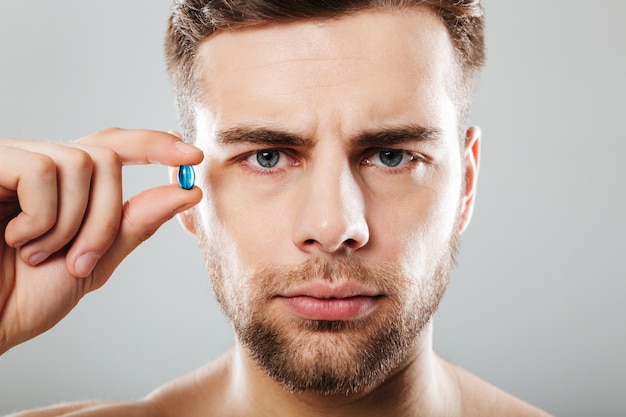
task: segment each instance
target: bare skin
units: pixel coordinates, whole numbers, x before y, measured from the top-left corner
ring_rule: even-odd
[[[12,139],[0,139],[0,223],[5,234],[0,247],[2,266],[0,277],[0,353],[49,329],[70,311],[85,294],[102,286],[120,262],[134,249],[177,213],[198,203],[203,195],[198,188],[187,193],[172,184],[142,192],[125,203],[122,199],[121,169],[123,165],[157,163],[171,166],[198,163],[203,159],[202,152],[168,133],[149,131],[109,129],[68,144],[54,144]]]
[[[322,407],[314,396],[300,395],[289,395],[255,367],[240,349],[235,348],[223,356],[205,366],[158,389],[139,402],[127,403],[105,403],[93,402],[68,404],[52,408],[21,413],[11,417],[44,417],[63,416],[196,417],[207,415],[241,417],[249,416],[268,417],[296,415],[306,417],[329,416],[333,417],[350,416],[403,416],[526,417],[550,417],[547,413],[517,399],[454,365],[443,360],[430,351],[417,356],[422,363],[411,363],[391,376],[383,386],[354,398],[342,397],[326,398]],[[243,377],[247,379],[247,385],[241,386],[242,371],[252,373]],[[430,328],[427,334],[430,339]]]
[[[159,220],[143,226],[131,221],[136,206],[147,209],[148,197],[119,208],[121,215],[113,238],[95,245],[89,241],[90,216],[83,213],[84,222],[67,226],[78,238],[67,252],[58,252],[69,241],[50,234],[50,249],[62,258],[49,264],[66,273],[68,281],[74,283],[77,275],[94,281],[86,290],[98,288],[127,253],[176,212],[185,228],[204,242],[208,256],[220,248],[211,246],[210,237],[218,234],[235,254],[224,267],[252,272],[270,260],[278,265],[296,265],[312,257],[326,259],[351,254],[364,264],[400,263],[416,273],[413,280],[426,279],[439,255],[433,248],[445,248],[452,236],[463,233],[471,218],[477,182],[480,147],[480,129],[471,126],[459,141],[455,104],[449,93],[454,72],[452,49],[443,25],[427,10],[415,9],[407,13],[369,11],[327,22],[300,22],[251,28],[219,34],[203,42],[199,56],[205,102],[197,108],[197,144],[207,155],[198,169],[198,185],[208,196],[192,211],[183,211],[200,200],[200,192],[184,196],[167,187],[170,202],[150,214]],[[227,354],[203,367],[154,391],[141,401],[130,403],[79,403],[23,413],[17,416],[295,416],[544,416],[548,415],[436,356],[432,347],[432,321],[428,320],[393,370],[357,393],[329,395],[313,392],[289,392],[254,361],[249,347],[239,340]],[[293,325],[307,315],[356,316],[352,310],[292,309],[288,290],[262,302],[268,322],[286,323],[285,332],[295,332]],[[388,136],[389,126],[423,126],[439,132],[429,140],[407,137],[381,147],[356,140],[362,132],[381,131]],[[218,140],[220,133],[260,128],[287,133],[294,143],[258,143],[253,140]],[[9,348],[53,324],[74,305],[59,307],[53,313],[46,311],[44,324],[33,321],[0,341]],[[237,301],[227,311],[252,303],[254,291],[246,292],[246,274],[234,274],[223,286],[223,302]],[[366,300],[358,313],[373,321],[387,312],[386,294],[359,295]],[[105,254],[94,273],[79,273],[74,262],[91,245]],[[338,354],[347,354],[341,335],[310,333],[320,350],[337,348]],[[52,227],[26,233],[8,233],[8,251],[23,262],[13,247],[22,236],[34,239]],[[201,156],[193,153],[168,160],[147,159],[173,165],[200,162]],[[262,167],[257,156],[266,150],[279,160],[276,166]],[[399,165],[386,165],[380,150],[402,155]],[[36,239],[21,249],[24,259],[41,249]],[[104,145],[120,152],[116,140],[104,141]],[[31,268],[41,278],[46,264]],[[408,286],[417,298],[421,286]],[[121,156],[121,161],[137,161],[137,157]],[[327,301],[316,299],[315,303],[327,307]]]

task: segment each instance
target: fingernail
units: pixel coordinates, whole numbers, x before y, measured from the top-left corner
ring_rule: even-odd
[[[50,254],[46,252],[40,252],[33,254],[29,259],[29,265],[34,266],[38,265],[44,261],[48,258]]]
[[[194,146],[182,141],[176,141],[175,144],[176,148],[180,151],[187,154],[201,152],[201,150]]]
[[[95,253],[86,253],[78,258],[75,265],[76,271],[80,277],[87,277],[91,273],[99,259],[100,259],[100,255]]]

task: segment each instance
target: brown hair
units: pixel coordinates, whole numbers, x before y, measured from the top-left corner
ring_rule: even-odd
[[[272,22],[276,23],[309,19],[329,19],[368,9],[398,9],[420,6],[427,7],[440,17],[447,29],[456,54],[457,63],[460,69],[460,78],[455,88],[460,131],[469,117],[471,98],[479,71],[485,60],[484,41],[484,11],[479,0],[173,0],[165,44],[167,67],[173,85],[180,122],[186,138],[192,141],[195,137],[193,114],[193,105],[198,84],[195,68],[197,49],[200,42],[217,31]]]

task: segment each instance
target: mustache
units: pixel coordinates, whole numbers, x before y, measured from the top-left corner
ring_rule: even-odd
[[[315,280],[322,280],[330,284],[340,282],[353,282],[367,287],[374,288],[384,294],[390,295],[401,294],[409,288],[411,280],[398,263],[387,262],[379,265],[371,266],[365,264],[354,256],[347,255],[340,257],[318,258],[311,258],[298,265],[280,266],[266,266],[254,273],[249,281],[250,288],[263,298],[270,298],[275,295],[284,292],[297,285]]]

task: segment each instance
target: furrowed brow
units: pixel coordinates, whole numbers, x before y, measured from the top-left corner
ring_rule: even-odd
[[[310,144],[310,140],[300,136],[287,132],[261,128],[255,128],[238,127],[218,132],[217,139],[220,144],[239,144],[243,143],[267,146],[305,146]]]
[[[409,125],[407,126],[401,126],[366,132],[359,135],[354,141],[357,146],[364,147],[387,147],[410,142],[437,142],[442,140],[443,136],[441,129],[431,128],[415,125]]]

